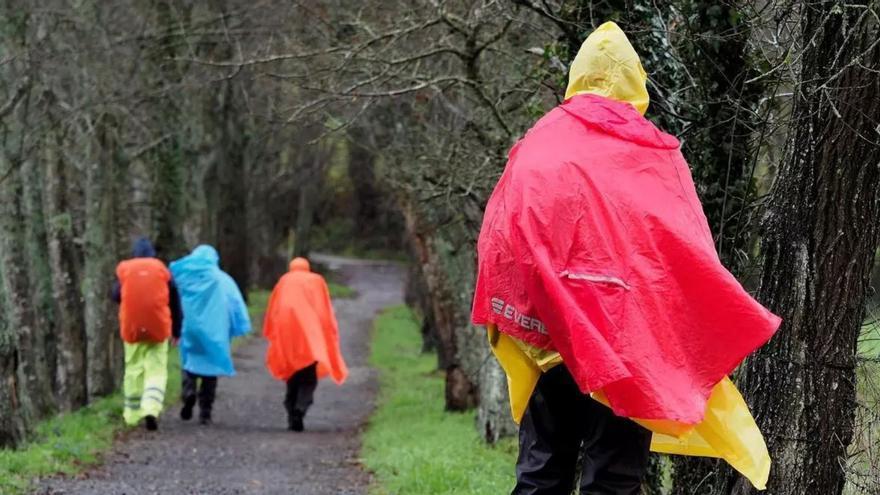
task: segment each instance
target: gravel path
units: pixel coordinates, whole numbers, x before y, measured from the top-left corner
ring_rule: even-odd
[[[263,366],[266,343],[261,337],[249,340],[234,352],[237,376],[220,380],[212,427],[200,427],[196,421],[181,422],[178,407],[167,410],[160,420],[160,431],[151,434],[138,428],[118,443],[103,465],[75,479],[47,479],[40,484],[37,493],[46,495],[77,494],[120,495],[167,494],[363,494],[370,478],[357,464],[361,429],[371,410],[377,386],[375,372],[367,366],[371,322],[378,310],[402,302],[403,269],[397,265],[357,262],[334,258],[326,260],[342,273],[347,283],[358,291],[359,298],[334,301],[344,353],[351,375],[341,388],[326,379],[319,384],[314,404],[305,420],[306,432],[294,433],[286,431],[286,414],[283,406],[284,384],[271,378]]]

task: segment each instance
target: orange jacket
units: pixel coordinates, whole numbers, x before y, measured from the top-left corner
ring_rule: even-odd
[[[265,316],[263,330],[265,338],[270,342],[265,363],[271,374],[277,379],[286,381],[296,372],[316,362],[318,378],[329,376],[339,385],[347,378],[348,370],[339,348],[338,327],[331,303],[327,285],[323,277],[310,271],[309,262],[303,258],[296,258],[290,264],[290,271],[281,278],[273,290]]]

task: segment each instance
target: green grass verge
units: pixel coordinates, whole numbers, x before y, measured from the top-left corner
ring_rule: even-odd
[[[78,472],[82,467],[96,462],[100,453],[106,450],[112,443],[115,433],[122,428],[122,400],[120,394],[114,394],[74,413],[58,416],[40,423],[31,442],[18,450],[0,450],[0,493],[9,494],[25,493],[33,479],[59,473],[72,474]]]
[[[366,467],[375,474],[375,483],[371,490],[374,495],[399,494],[489,494],[508,493],[513,486],[516,449],[514,441],[505,441],[494,447],[486,445],[476,434],[474,413],[449,413],[444,411],[444,385],[442,375],[438,373],[436,355],[422,353],[419,327],[411,311],[405,307],[396,307],[382,313],[375,322],[371,359],[371,364],[379,370],[381,386],[377,409],[371,419],[364,437],[363,460]]]
[[[254,327],[255,329],[262,323],[261,320],[263,314],[267,306],[271,291],[260,289],[253,289],[248,292],[248,311]]]
[[[850,456],[847,467],[849,483],[844,490],[844,495],[853,495],[875,491],[880,485],[876,473],[877,457],[880,452],[880,417],[877,413],[880,408],[880,360],[880,325],[876,324],[877,315],[872,312],[868,314],[870,323],[863,326],[859,346],[859,355],[863,360],[857,370],[857,398],[859,406],[856,410],[856,425],[855,436],[849,448]]]
[[[59,415],[40,422],[28,442],[17,450],[0,450],[0,495],[16,495],[26,493],[32,482],[38,478],[59,474],[75,474],[99,462],[101,454],[110,448],[116,435],[126,428],[122,420],[123,400],[119,391],[72,413]],[[168,379],[165,396],[165,407],[173,406],[179,399],[181,383],[181,369],[178,348],[169,347],[168,368]],[[264,312],[269,292],[255,291],[250,296],[249,312],[254,318]],[[256,331],[259,327],[259,321],[254,321]],[[237,339],[235,345],[243,339]]]
[[[253,321],[255,328],[259,322],[257,320],[262,318],[263,313],[268,305],[268,300],[271,295],[271,291],[259,289],[261,290],[250,290],[248,297],[248,307],[250,316]],[[331,298],[340,298],[347,299],[357,297],[357,291],[348,286],[328,279],[328,286]]]
[[[16,450],[0,450],[0,493],[14,495],[25,493],[33,481],[39,478],[59,474],[75,474],[98,462],[102,453],[110,448],[116,435],[125,428],[122,418],[123,404],[122,393],[116,392],[72,413],[58,415],[39,422],[29,442]],[[168,366],[168,380],[165,397],[166,408],[176,402],[180,392],[180,359],[176,348],[169,347]]]
[[[346,285],[332,281],[328,281],[328,286],[331,298],[341,298],[346,299],[353,298],[357,297],[357,291],[354,289]]]

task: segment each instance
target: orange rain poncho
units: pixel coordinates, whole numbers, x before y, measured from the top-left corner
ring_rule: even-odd
[[[329,376],[339,385],[347,378],[348,370],[339,349],[338,327],[331,303],[328,287],[323,277],[310,271],[309,262],[303,258],[296,258],[290,264],[290,271],[281,278],[272,292],[264,320],[264,336],[270,342],[265,363],[271,374],[277,379],[286,381],[296,372],[316,362],[318,378]]]

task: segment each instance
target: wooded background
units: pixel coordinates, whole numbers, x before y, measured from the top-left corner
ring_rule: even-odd
[[[681,140],[723,261],[762,302],[786,320],[776,338],[746,362],[735,377],[764,433],[775,462],[768,494],[880,493],[880,340],[871,275],[880,235],[880,1],[517,0],[447,1],[436,0],[340,1],[196,0],[45,1],[3,0],[0,17],[0,445],[20,444],[38,419],[79,407],[119,386],[122,360],[113,306],[107,297],[115,265],[136,235],[151,236],[164,259],[174,259],[201,241],[217,246],[224,267],[243,288],[272,285],[290,255],[322,250],[383,254],[404,251],[412,261],[409,302],[420,309],[426,346],[438,349],[449,410],[479,409],[477,429],[490,443],[516,431],[509,418],[503,372],[489,356],[483,331],[469,324],[477,236],[485,202],[503,168],[508,149],[532,123],[562,99],[569,63],[587,34],[606,19],[619,22],[643,58],[652,99],[648,117]],[[646,492],[702,495],[753,492],[740,478],[716,461],[657,457]]]

